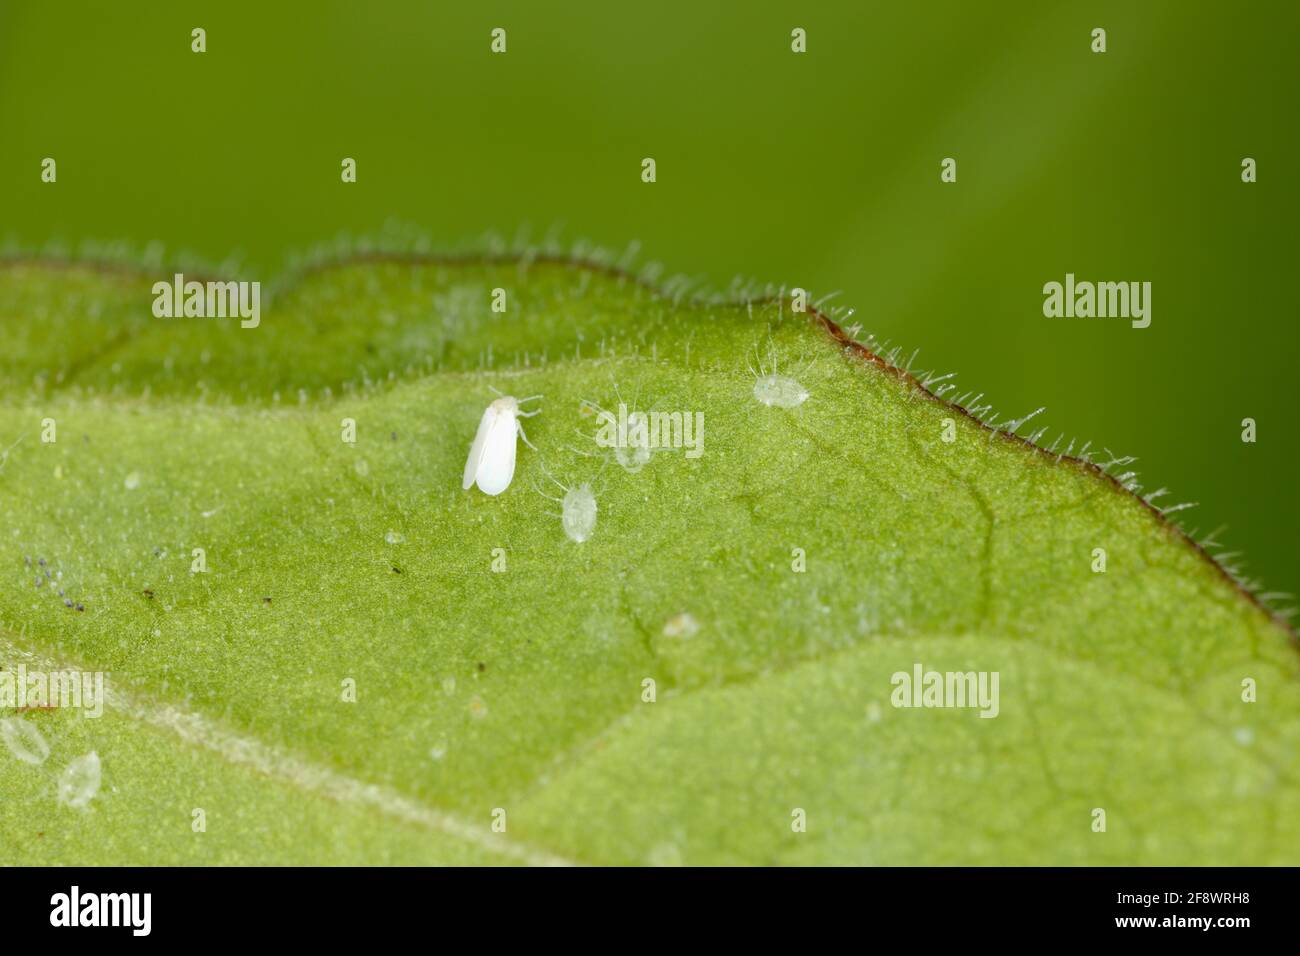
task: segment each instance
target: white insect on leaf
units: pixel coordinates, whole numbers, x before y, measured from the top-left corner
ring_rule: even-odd
[[[616,445],[614,450],[616,461],[629,473],[634,474],[641,470],[650,460],[652,452],[649,442],[649,420],[645,412],[633,411],[627,415],[627,432],[628,440],[626,445]]]
[[[808,390],[795,379],[775,374],[761,376],[755,383],[753,393],[755,398],[761,403],[770,407],[793,408],[802,404],[809,396]]]
[[[57,794],[59,802],[69,807],[80,808],[86,807],[99,791],[101,780],[101,763],[96,751],[92,751],[73,760],[63,771],[58,782]]]
[[[614,388],[618,403],[618,413],[608,410],[591,400],[584,400],[583,407],[594,410],[600,427],[595,437],[597,445],[613,449],[615,461],[629,474],[635,474],[647,465],[656,449],[651,442],[652,421],[649,412],[637,409],[639,387],[633,397],[630,410],[615,382]]]
[[[48,744],[36,726],[21,718],[14,717],[0,720],[0,735],[10,752],[19,760],[34,765],[40,765],[48,758],[50,751]]]
[[[563,499],[548,495],[537,489],[538,493],[561,506],[561,525],[567,537],[578,544],[589,540],[597,521],[597,500],[590,484],[585,482],[574,486],[566,486],[543,469],[546,476],[564,492]]]
[[[562,526],[567,536],[572,540],[579,543],[586,541],[593,531],[597,520],[597,504],[595,496],[589,484],[584,483],[567,490],[562,502]]]
[[[750,370],[756,379],[753,388],[754,399],[767,407],[794,408],[802,404],[810,395],[809,391],[795,378],[779,374],[776,352],[774,347],[770,351],[771,365],[770,371],[760,358],[757,371],[750,365]]]
[[[494,496],[505,491],[513,479],[516,455],[516,435],[533,449],[524,432],[520,419],[538,414],[540,410],[524,412],[519,410],[520,403],[542,398],[539,394],[521,400],[505,394],[491,403],[483,414],[467,460],[463,476],[463,489],[467,490],[476,484],[483,493]]]

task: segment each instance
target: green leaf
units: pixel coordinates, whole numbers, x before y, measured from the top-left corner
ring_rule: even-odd
[[[109,704],[98,719],[68,707],[9,712],[0,757],[0,838],[26,863],[1019,863],[1204,864],[1300,862],[1300,661],[1293,638],[1163,516],[1100,469],[992,431],[848,341],[820,314],[792,313],[790,296],[729,305],[662,293],[612,270],[527,258],[517,261],[359,261],[319,270],[265,298],[257,329],[226,319],[154,319],[151,273],[24,262],[0,268],[0,450],[0,659],[11,669],[108,671]],[[543,396],[509,490],[495,498],[460,487],[466,454],[491,392]],[[704,414],[702,454],[665,448],[631,471],[598,442],[593,404],[615,412],[621,400],[642,410]],[[997,708],[894,707],[897,678],[922,671],[998,674]],[[565,536],[552,480],[595,488],[599,521],[584,543]],[[489,308],[495,288],[506,290],[506,312]]]

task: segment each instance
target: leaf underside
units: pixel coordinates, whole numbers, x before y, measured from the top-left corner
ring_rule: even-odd
[[[36,764],[0,747],[0,859],[25,863],[1300,864],[1300,659],[1292,638],[1153,510],[1087,466],[998,436],[837,340],[816,316],[792,313],[789,303],[681,304],[625,277],[585,266],[524,262],[351,262],[309,274],[263,305],[262,323],[152,317],[152,275],[26,262],[0,268],[0,452],[0,665],[109,672],[110,703],[97,720],[67,708],[0,714],[35,727],[51,752]],[[492,387],[512,396],[543,395],[508,491],[496,497],[461,489],[460,472]],[[630,472],[598,445],[590,402],[615,412],[620,401],[642,410],[704,413],[702,455],[664,449]],[[998,672],[999,709],[893,707],[891,676],[917,666],[940,672]],[[596,490],[599,521],[585,543],[565,537],[553,480]],[[103,783],[83,808],[59,800],[59,776],[72,761],[95,751]],[[755,400],[756,374],[793,377],[809,397],[790,409]],[[492,289],[506,289],[507,312],[490,311]],[[356,443],[342,441],[343,418],[356,420]],[[193,549],[205,550],[207,572],[192,573]],[[56,421],[57,441],[42,442],[43,419]]]

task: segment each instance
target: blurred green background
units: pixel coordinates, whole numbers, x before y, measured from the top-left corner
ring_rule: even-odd
[[[1297,431],[1289,388],[1296,364],[1298,5],[1294,3],[1114,2],[536,3],[0,2],[0,236],[36,248],[52,240],[155,240],[217,260],[238,251],[254,276],[275,276],[290,253],[339,234],[377,233],[392,219],[420,227],[450,246],[494,230],[510,238],[522,227],[620,249],[639,239],[644,257],[723,287],[736,275],[842,295],[866,330],[920,352],[918,367],[960,372],[957,382],[986,393],[1005,419],[1047,405],[1040,423],[1138,459],[1145,487],[1173,489],[1161,503],[1200,502],[1180,518],[1203,534],[1215,528],[1270,590],[1300,592],[1294,553],[1300,522],[1293,489]],[[1152,325],[1142,331],[1120,320],[1044,318],[1042,285],[1072,272],[1081,279],[1152,281]],[[957,158],[958,183],[940,183],[940,159]],[[358,183],[340,183],[342,157],[357,158]],[[507,29],[508,53],[489,52],[489,31]],[[44,156],[57,158],[58,184],[39,181]],[[1240,161],[1256,158],[1259,182],[1241,183]],[[191,53],[191,28],[207,29],[207,53]],[[656,158],[658,182],[640,182],[642,157]],[[790,30],[807,30],[808,53],[791,53]],[[1090,52],[1092,28],[1107,29],[1107,53]],[[1240,422],[1258,421],[1258,443],[1242,444]]]

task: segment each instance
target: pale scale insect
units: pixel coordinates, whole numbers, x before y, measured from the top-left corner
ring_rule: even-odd
[[[529,448],[536,449],[526,437],[519,419],[539,414],[541,409],[526,413],[519,410],[520,403],[542,398],[540,395],[519,399],[503,394],[491,403],[484,412],[468,456],[463,476],[463,489],[467,490],[475,484],[486,494],[494,496],[504,492],[512,481],[515,468],[517,435]]]

